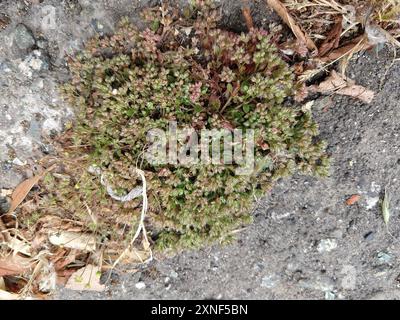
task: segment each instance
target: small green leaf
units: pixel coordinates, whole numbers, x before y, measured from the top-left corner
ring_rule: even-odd
[[[129,109],[125,111],[125,114],[129,117],[133,116],[133,115],[135,111],[133,108],[131,109]]]
[[[245,81],[241,83],[241,91],[242,93],[246,93],[249,89],[249,82],[247,81]]]
[[[154,33],[155,32],[159,29],[160,23],[160,21],[158,20],[154,20],[152,24],[151,25],[151,29]]]
[[[195,105],[194,109],[195,113],[199,113],[203,111],[203,108],[199,105]]]

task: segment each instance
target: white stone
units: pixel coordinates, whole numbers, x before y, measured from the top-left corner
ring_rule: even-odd
[[[144,289],[146,286],[147,285],[143,282],[139,282],[135,284],[135,287],[139,290]]]
[[[337,241],[334,239],[321,239],[319,243],[317,249],[319,253],[329,252],[337,248]]]
[[[27,163],[22,162],[19,158],[14,158],[12,162],[14,165],[21,166],[25,165]]]
[[[375,207],[378,203],[379,201],[379,197],[367,197],[365,198],[366,204],[366,209],[370,210],[371,209]]]
[[[262,279],[261,286],[266,288],[271,289],[275,287],[280,281],[280,279],[278,275],[274,274],[270,275],[268,275],[263,277]]]

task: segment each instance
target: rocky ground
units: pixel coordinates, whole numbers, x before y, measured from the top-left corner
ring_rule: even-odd
[[[395,60],[392,50],[385,49],[378,52],[371,52],[358,56],[351,64],[348,75],[362,85],[375,91],[377,95],[372,104],[366,105],[353,99],[338,97],[319,98],[313,106],[314,115],[320,126],[322,136],[328,143],[333,162],[330,178],[322,179],[299,176],[280,182],[273,191],[257,204],[254,224],[241,231],[236,242],[226,247],[216,246],[196,252],[187,252],[157,262],[135,274],[115,274],[107,291],[102,293],[74,292],[60,289],[55,298],[68,299],[189,299],[193,298],[240,299],[400,299],[399,239],[400,235],[400,196],[397,191],[400,186],[400,142],[398,136],[400,132],[400,61]],[[65,55],[79,49],[84,41],[96,32],[110,32],[121,17],[127,15],[139,24],[138,13],[142,7],[156,1],[123,0],[105,1],[69,0],[0,1],[0,188],[11,188],[31,173],[23,164],[34,166],[34,161],[45,153],[52,153],[51,136],[61,131],[66,122],[73,117],[72,109],[62,102],[57,92],[57,84],[66,78]],[[224,12],[224,24],[239,31],[244,28],[240,10],[240,1],[221,1]],[[254,1],[253,10],[257,23],[266,25],[275,18],[262,1]],[[386,187],[389,195],[391,216],[388,231],[384,225],[379,202]],[[354,194],[361,195],[360,201],[350,207],[344,201]]]

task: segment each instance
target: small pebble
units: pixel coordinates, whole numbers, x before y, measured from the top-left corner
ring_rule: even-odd
[[[262,278],[261,286],[266,288],[271,289],[275,287],[280,281],[280,279],[278,275],[272,274],[274,275],[269,275]]]
[[[329,252],[337,248],[337,241],[334,239],[321,239],[319,243],[317,249],[319,253]]]
[[[364,239],[368,241],[370,241],[374,239],[375,235],[373,231],[369,231],[371,232],[367,232],[364,236]]]
[[[135,284],[135,287],[139,290],[144,289],[146,286],[147,285],[143,282],[139,282]]]
[[[27,56],[25,60],[18,65],[19,68],[21,72],[25,75],[31,78],[34,72],[39,72],[44,71],[49,69],[49,65],[50,61],[49,56],[42,50],[34,50],[32,53]]]
[[[14,165],[18,166],[22,166],[26,164],[27,163],[22,162],[19,158],[14,158],[12,162]]]
[[[331,278],[323,276],[320,276],[314,279],[301,279],[298,283],[300,287],[307,289],[311,289],[325,292],[334,290],[335,283],[334,282]]]
[[[9,211],[11,204],[9,198],[7,197],[0,196],[0,215],[3,214],[7,213]]]
[[[42,38],[40,39],[38,39],[36,43],[39,48],[42,49],[46,49],[48,46],[48,41],[46,39]]]
[[[369,210],[373,209],[379,202],[379,197],[368,197],[365,199],[366,205],[366,209]]]
[[[335,300],[336,296],[334,292],[330,291],[326,291],[325,294],[325,300]]]
[[[21,50],[27,50],[31,48],[35,45],[36,42],[34,37],[30,29],[29,29],[23,24],[18,24],[15,28],[14,32],[13,33],[13,42],[15,46]]]
[[[379,252],[377,255],[378,261],[382,264],[389,264],[393,257],[389,253],[385,252]]]

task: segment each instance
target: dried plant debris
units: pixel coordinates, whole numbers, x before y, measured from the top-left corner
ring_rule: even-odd
[[[340,0],[284,0],[282,2],[293,16],[296,22],[302,29],[307,34],[318,44],[323,42],[329,37],[329,30],[332,30],[337,23],[337,18],[341,19],[341,22],[343,31],[341,35],[344,39],[352,38],[361,32],[366,25],[376,25],[388,31],[398,32],[398,26],[400,9],[400,1],[396,0],[383,1],[381,0],[358,0],[354,1]]]
[[[15,189],[11,195],[11,199],[12,199],[10,208],[8,213],[12,213],[23,201],[25,199],[29,192],[49,170],[53,169],[51,168],[47,170],[42,173],[32,177],[24,181],[18,186]]]
[[[400,34],[399,22],[400,18],[400,1],[396,0],[387,1],[371,0],[359,0],[355,1],[339,0],[266,0],[270,7],[274,8],[289,27],[298,41],[294,44],[290,37],[286,38],[279,45],[283,53],[293,60],[297,78],[302,84],[314,80],[318,74],[319,79],[338,64],[340,71],[344,76],[349,60],[357,53],[376,47],[378,50],[387,44],[400,48],[399,40]],[[307,98],[306,90],[303,90],[302,99]],[[298,57],[302,58],[300,63]]]
[[[322,82],[317,86],[313,87],[315,91],[326,94],[330,94],[334,93],[337,94],[350,96],[361,100],[366,103],[371,103],[375,95],[373,91],[367,89],[359,85],[357,85],[351,79],[345,78],[340,75],[335,71],[332,71],[330,76]]]
[[[272,8],[291,29],[296,37],[300,43],[300,46],[304,46],[308,49],[312,51],[317,51],[317,47],[313,41],[308,35],[307,33],[304,33],[291,15],[288,10],[287,7],[278,0],[267,0],[268,5]]]

